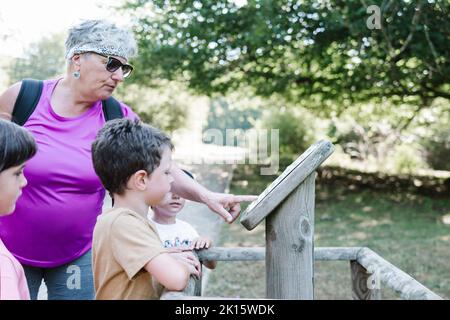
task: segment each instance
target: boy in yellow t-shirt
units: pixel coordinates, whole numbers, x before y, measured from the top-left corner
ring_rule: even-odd
[[[154,225],[147,220],[148,207],[158,204],[171,187],[173,180],[170,172],[172,143],[166,135],[158,130],[141,122],[124,119],[109,121],[99,133],[92,146],[92,152],[95,171],[114,200],[114,207],[98,217],[93,236],[93,268],[96,299],[159,299],[163,286],[169,290],[178,291],[183,290],[187,284],[190,275],[199,276],[199,263],[188,251],[183,259],[176,258],[163,247]]]

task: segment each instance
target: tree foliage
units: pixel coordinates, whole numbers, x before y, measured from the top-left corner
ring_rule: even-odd
[[[280,1],[263,0],[231,1],[129,0],[124,7],[133,14],[140,50],[140,57],[136,64],[141,68],[136,81],[149,81],[159,77],[172,79],[179,78],[188,81],[190,86],[199,92],[208,94],[216,92],[224,93],[241,88],[247,88],[257,95],[266,96],[278,95],[288,101],[328,113],[334,111],[338,113],[355,102],[378,101],[410,104],[416,113],[420,108],[429,106],[436,97],[450,98],[450,1],[403,0],[345,1],[330,0]],[[366,21],[371,17],[366,8],[373,4],[379,5],[381,12],[381,29],[369,29]]]
[[[254,127],[256,121],[261,115],[261,111],[258,105],[252,105],[250,101],[245,101],[241,104],[235,103],[223,97],[219,97],[210,101],[207,123],[205,129],[215,129],[220,130],[224,138],[225,137],[227,129],[237,129],[248,130]]]
[[[193,97],[189,96],[179,85],[165,81],[161,81],[159,88],[151,88],[140,86],[136,84],[131,84],[127,81],[118,87],[114,95],[118,99],[124,102],[137,112],[141,120],[154,126],[164,131],[171,133],[180,128],[185,127],[188,120],[188,113],[189,107],[193,105]],[[173,95],[173,92],[181,92],[177,96]]]
[[[48,79],[60,75],[64,72],[65,64],[64,34],[56,33],[42,39],[30,45],[25,52],[24,57],[14,59],[7,70],[10,84],[12,84],[25,78],[44,79]]]

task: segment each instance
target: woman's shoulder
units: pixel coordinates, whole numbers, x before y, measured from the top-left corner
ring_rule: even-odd
[[[132,119],[132,120],[139,119],[139,116],[134,112],[132,108],[123,102],[121,101],[119,101],[120,107],[121,105],[122,112],[125,118]]]
[[[22,81],[20,81],[11,86],[3,92],[0,96],[0,116],[4,118],[10,118],[12,114],[14,106],[15,103],[19,94],[22,83]]]
[[[21,89],[23,81],[19,81],[8,88],[0,95],[0,117],[10,120],[13,112],[16,101]],[[54,82],[58,81],[58,79],[48,79],[43,81],[44,86],[48,85]]]

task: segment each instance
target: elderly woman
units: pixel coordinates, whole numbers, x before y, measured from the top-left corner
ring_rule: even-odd
[[[43,81],[42,93],[36,106],[24,125],[35,138],[38,148],[36,156],[26,165],[25,174],[29,183],[18,202],[13,215],[0,219],[0,236],[7,247],[24,267],[32,300],[36,298],[42,279],[46,283],[49,299],[92,299],[94,295],[91,262],[92,235],[97,216],[101,213],[105,192],[99,179],[94,172],[91,156],[91,144],[106,120],[102,107],[102,100],[108,99],[116,88],[134,69],[126,61],[136,53],[136,43],[131,33],[107,21],[95,20],[84,22],[69,30],[66,47],[68,65],[67,72],[63,78]],[[188,177],[175,164],[171,172],[174,177],[173,190],[182,197],[205,204],[229,222],[235,220],[240,211],[239,202],[254,200],[253,196],[237,196],[211,192]],[[4,118],[12,118],[14,108],[22,83],[17,83],[5,91],[0,97],[0,112]],[[138,117],[127,105],[120,103],[122,116],[132,119]]]

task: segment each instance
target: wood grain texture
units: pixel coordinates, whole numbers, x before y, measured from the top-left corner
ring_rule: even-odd
[[[265,260],[265,247],[211,247],[213,248],[198,250],[198,256],[201,261],[256,261]],[[318,247],[314,249],[314,257],[316,261],[345,261],[356,260],[358,251],[362,249],[361,247]]]
[[[413,278],[395,266],[390,263],[368,248],[362,247],[320,247],[314,249],[314,261],[350,261],[352,277],[352,295],[354,299],[362,299],[366,300],[381,299],[380,283],[385,285],[399,294],[402,299],[425,300],[443,300],[440,296],[430,290]],[[264,247],[236,247],[232,248],[220,247],[214,247],[209,249],[199,251],[198,256],[201,261],[213,260],[222,261],[251,261],[264,260],[266,255],[266,251]],[[165,291],[160,299],[193,299],[200,298],[201,292],[196,291],[196,280],[192,277],[188,286],[183,292],[173,292]],[[207,299],[225,299],[218,297],[203,297]]]
[[[265,218],[296,188],[311,174],[332,154],[334,147],[329,141],[321,140],[310,147],[295,161],[274,181],[261,193],[257,200],[250,204],[242,214],[240,222],[250,231],[254,228]]]
[[[413,300],[442,300],[442,298],[438,295],[398,268],[390,263],[368,248],[362,248],[358,253],[357,259],[358,263],[371,273],[375,273],[380,279],[381,283],[392,289],[400,295],[402,299]]]
[[[314,246],[313,242],[314,228],[315,172],[312,172],[289,196],[266,220],[266,297],[270,299],[300,299],[304,300],[313,299],[313,284]]]
[[[381,300],[381,293],[379,285],[378,279],[376,279],[376,273],[372,274],[367,271],[364,267],[360,265],[358,261],[354,260],[350,260],[350,265],[352,285],[352,296],[354,300]]]

